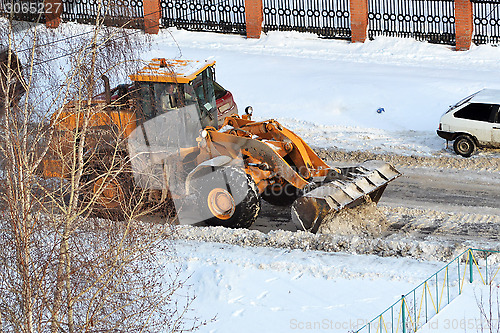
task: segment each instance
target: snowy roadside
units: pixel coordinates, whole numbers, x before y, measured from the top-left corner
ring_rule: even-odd
[[[434,273],[444,266],[441,262],[423,261],[407,258],[384,258],[376,256],[283,249],[244,247],[218,243],[180,240],[175,242],[176,254],[166,260],[166,266],[178,262],[186,276],[190,276],[189,285],[185,287],[184,293],[197,295],[189,316],[215,319],[202,328],[201,332],[232,332],[237,328],[238,332],[310,332],[352,332],[360,328]],[[487,321],[480,315],[480,305],[488,310],[489,289],[478,281],[472,284],[466,283],[462,286],[462,294],[446,307],[442,304],[439,313],[422,328],[422,332],[474,331],[479,333]],[[420,308],[419,320],[422,324],[426,315]],[[492,307],[494,318],[498,306],[494,298]],[[497,287],[493,285],[493,298],[499,293]],[[390,326],[390,312],[383,319]],[[449,287],[456,288],[457,282],[452,280]],[[398,319],[398,308],[394,318]]]
[[[384,153],[367,150],[359,150],[351,151],[334,149],[314,148],[318,155],[329,163],[335,165],[351,165],[373,159],[382,160],[387,162],[398,168],[427,169],[427,173],[436,171],[443,172],[447,169],[451,172],[459,170],[469,170],[477,173],[490,174],[490,178],[496,178],[500,169],[500,150],[491,149],[483,150],[468,158],[461,157],[448,150],[441,153],[434,153],[434,156],[426,156],[418,154],[407,155],[403,155],[395,153]]]
[[[201,332],[232,332],[237,328],[238,332],[285,332],[292,331],[345,332],[358,329],[397,299],[442,266],[439,262],[423,262],[406,258],[382,258],[375,256],[362,256],[342,253],[328,254],[314,251],[245,247],[208,242],[188,241],[176,241],[176,255],[173,259],[179,261],[186,276],[190,276],[185,292],[197,295],[192,310],[188,315],[207,319],[215,317],[215,321],[202,328]]]
[[[267,233],[256,230],[240,229],[231,229],[220,227],[181,226],[178,230],[179,239],[199,241],[262,248],[273,248],[293,250],[330,252],[341,252],[357,254],[373,254],[383,257],[406,257],[424,260],[445,261],[449,260],[473,245],[481,246],[483,242],[463,242],[452,239],[446,240],[435,238],[420,240],[410,235],[395,235],[379,238],[367,237],[359,235],[313,234],[301,231],[273,230]]]

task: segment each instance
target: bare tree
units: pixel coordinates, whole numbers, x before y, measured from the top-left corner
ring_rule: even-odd
[[[483,332],[496,333],[500,332],[500,305],[499,290],[499,286],[495,284],[491,281],[488,285],[488,291],[485,297],[482,292],[478,295],[475,293],[476,302],[480,313],[479,323],[479,327],[476,327],[477,331]]]
[[[171,235],[175,231],[170,224],[146,224],[137,220],[139,216],[156,210],[164,204],[145,206],[144,199],[152,194],[128,184],[129,170],[128,156],[124,152],[127,124],[111,126],[105,131],[95,131],[102,119],[95,115],[112,117],[108,96],[95,96],[102,87],[100,78],[104,75],[115,78],[133,70],[137,64],[138,54],[146,45],[130,31],[118,28],[106,28],[99,15],[94,26],[77,39],[56,40],[57,36],[35,26],[20,33],[13,28],[13,19],[2,22],[5,56],[0,89],[3,113],[0,131],[0,151],[3,163],[2,182],[6,185],[1,197],[3,218],[0,222],[0,245],[4,250],[0,256],[3,265],[0,271],[0,326],[6,331],[33,332],[52,331],[172,331],[193,330],[203,323],[194,318],[186,325],[187,314],[192,300],[189,296],[183,304],[177,304],[174,295],[184,284],[179,267],[166,272],[160,263],[172,255]],[[39,176],[41,170],[47,171],[51,167],[59,172],[59,177],[48,181]],[[100,212],[120,211],[119,219],[90,218]],[[50,60],[55,56],[65,59],[63,68],[55,68]],[[122,185],[110,198],[107,194],[116,183]],[[51,50],[56,42],[61,55],[54,55]],[[124,100],[116,100],[111,107],[120,108]]]

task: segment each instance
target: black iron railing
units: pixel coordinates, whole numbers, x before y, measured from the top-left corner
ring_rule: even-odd
[[[368,4],[369,8],[369,38],[373,38],[376,36],[388,36],[413,38],[430,42],[435,43],[455,44],[455,29],[454,0],[369,0]]]
[[[273,31],[294,31],[315,33],[323,37],[349,39],[351,37],[350,20],[349,0],[263,0],[264,32]]]
[[[244,0],[161,0],[161,6],[162,16],[161,23],[163,27],[176,27],[188,30],[197,31],[205,31],[229,33],[246,34],[245,15],[245,4]]]
[[[63,12],[60,18],[64,21],[72,21],[87,24],[94,24],[97,18],[104,19],[104,24],[111,26],[125,26],[131,28],[139,28],[143,27],[143,4],[142,0],[106,0],[100,7],[98,1],[90,0],[63,0]]]
[[[471,0],[473,3],[474,9],[473,7],[474,16],[473,20],[474,26],[474,31],[473,42],[476,44],[485,44],[487,43],[496,44],[500,43],[500,0]]]

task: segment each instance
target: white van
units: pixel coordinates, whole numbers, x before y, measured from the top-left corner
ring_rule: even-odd
[[[500,148],[500,117],[499,113],[500,99],[500,90],[487,89],[483,89],[457,103],[448,110],[441,118],[437,134],[448,141],[454,141],[453,148],[456,153],[465,157],[469,157],[474,151],[476,147],[485,147]]]

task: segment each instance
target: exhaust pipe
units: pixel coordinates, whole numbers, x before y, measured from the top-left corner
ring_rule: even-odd
[[[111,104],[111,92],[110,88],[109,79],[106,75],[102,75],[101,78],[103,80],[105,89],[105,100],[107,105]]]

